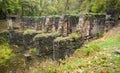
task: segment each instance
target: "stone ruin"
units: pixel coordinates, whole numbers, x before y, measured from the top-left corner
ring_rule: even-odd
[[[63,34],[63,36],[66,36],[71,33],[76,31],[76,27],[78,23],[79,19],[79,17],[75,15],[63,15],[61,21],[60,22],[60,26],[58,26],[62,28],[61,31]],[[58,28],[58,30],[59,30],[59,29]]]
[[[62,35],[58,32],[54,32],[52,33],[46,33],[38,34],[34,37],[34,41],[36,46],[37,52],[37,56],[44,55],[51,55],[49,54],[53,53],[53,46],[54,44],[53,43],[54,39]],[[43,48],[44,48],[44,49],[43,50]]]
[[[23,20],[24,27],[22,28],[25,29],[21,32],[16,32],[15,30],[11,31],[11,39],[10,37],[11,42],[17,45],[24,46],[24,49],[27,50],[31,49],[36,48],[36,55],[39,56],[48,55],[52,55],[52,59],[57,60],[66,58],[64,57],[67,56],[71,56],[71,55],[76,49],[81,47],[81,46],[86,40],[87,39],[91,39],[95,37],[97,38],[103,35],[106,29],[109,29],[106,26],[106,15],[87,14],[86,14],[84,14],[79,16],[73,15],[64,15],[61,17],[42,17],[37,19],[36,22],[34,19],[33,23],[29,20],[32,20],[28,18],[28,20],[26,19]],[[29,30],[24,30],[27,29]]]
[[[54,43],[53,48],[53,58],[54,60],[65,59],[66,56],[70,57],[74,52],[77,48],[81,47],[82,43],[83,45],[83,40],[81,36],[75,33],[71,33],[73,34],[70,34],[66,37],[58,37],[55,39],[54,40],[53,45]]]
[[[12,30],[13,28],[13,30],[20,29],[20,19],[18,18],[21,18],[17,15],[9,15],[8,17],[7,15],[7,20],[8,26],[7,24],[8,30]]]
[[[44,30],[47,32],[57,31],[59,23],[60,17],[50,17],[46,18],[45,26]]]
[[[80,15],[79,20],[79,24],[78,22],[77,28],[76,28],[78,33],[81,34],[82,37],[89,37],[87,38],[92,37],[93,37],[101,35],[104,33],[105,23],[105,15],[92,15],[88,14],[90,15],[86,14],[84,15]]]
[[[43,17],[30,17],[24,16],[22,19],[22,21],[21,26],[22,30],[31,29],[38,30],[42,30],[42,28],[45,24],[45,19],[47,18]]]
[[[43,16],[39,17],[26,17],[28,16],[22,18],[21,28],[25,30],[28,29],[33,29],[38,31],[41,30],[39,31],[44,30],[47,32],[51,32],[53,29],[53,31],[57,31],[60,17],[47,17]]]

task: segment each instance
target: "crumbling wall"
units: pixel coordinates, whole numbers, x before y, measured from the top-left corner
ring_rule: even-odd
[[[10,44],[21,45],[23,45],[23,32],[21,31],[17,31],[11,30],[10,33]]]
[[[60,20],[60,25],[58,30],[60,30],[63,34],[63,36],[66,36],[71,33],[76,31],[76,27],[78,23],[79,19],[79,17],[75,15],[69,15],[65,14],[67,15],[63,15],[61,21]]]
[[[75,32],[76,32],[76,27],[79,21],[79,16],[75,15],[70,15],[68,18],[68,34]]]
[[[55,60],[64,59],[66,55],[67,56],[71,56],[77,48],[81,47],[81,46],[83,42],[82,37],[81,39],[80,35],[73,33],[68,36],[66,37],[59,37],[54,40],[53,51],[53,59]]]
[[[30,29],[39,30],[40,29],[41,31],[43,24],[44,26],[45,18],[43,17],[36,17],[24,16],[22,19],[21,27],[23,30]]]
[[[36,20],[38,24],[37,26],[37,30],[23,31],[25,32],[19,32],[11,31],[11,42],[16,43],[14,44],[19,44],[24,45],[26,49],[35,48],[38,50],[36,52],[38,56],[42,55],[46,55],[53,54],[53,58],[56,60],[60,59],[60,58],[64,59],[66,55],[69,56],[73,53],[75,49],[79,48],[86,39],[84,38],[89,37],[88,39],[101,36],[101,34],[102,36],[106,27],[105,20],[105,15],[88,14],[84,14],[82,15],[78,16],[80,17],[73,15],[63,15],[63,17],[62,18],[56,17],[44,18],[46,19],[41,18],[37,20]],[[43,29],[47,31],[45,32],[43,32],[37,31],[40,30]],[[75,33],[77,34],[72,34]],[[53,29],[54,27],[54,31]],[[26,28],[26,25],[25,26]]]
[[[60,17],[56,17],[52,16],[51,17],[47,17],[46,19],[45,26],[45,30],[46,32],[50,32],[57,31],[59,24]]]
[[[53,50],[53,40],[57,37],[61,35],[59,32],[54,32],[52,33],[47,33],[39,34],[34,37],[34,42],[36,46],[35,48],[37,49],[37,54],[38,56],[43,55],[47,55],[45,54],[49,55],[47,54],[52,54]]]
[[[46,17],[42,16],[44,17],[39,17],[37,20],[37,30],[44,30],[45,27]]]
[[[38,34],[42,34],[43,32],[42,31],[30,30],[26,30],[25,32],[24,30],[23,37],[23,41],[25,49],[30,49],[35,47],[33,39],[35,35],[36,36]]]
[[[57,31],[59,26],[59,22],[61,18],[62,17],[54,17],[54,21],[53,26],[54,30],[52,31]]]
[[[81,34],[82,37],[93,37],[94,36],[95,37],[99,35],[102,35],[104,33],[105,23],[105,15],[94,15],[90,14],[92,15],[88,14],[90,15],[84,14],[86,15],[80,15],[79,20],[79,22],[76,28],[78,33]]]

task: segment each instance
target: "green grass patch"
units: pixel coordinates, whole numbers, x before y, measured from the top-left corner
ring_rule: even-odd
[[[103,47],[102,48],[115,47],[120,47],[120,36],[118,36],[114,38],[109,38],[105,40],[107,41],[99,43],[99,46]]]

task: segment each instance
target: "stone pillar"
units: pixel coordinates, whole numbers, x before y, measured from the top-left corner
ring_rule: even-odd
[[[96,36],[99,34],[103,34],[105,25],[105,15],[99,15],[95,14],[97,15],[85,14],[84,15],[80,15],[79,20],[79,22],[76,28],[77,28],[77,33],[78,31],[79,35],[80,33],[83,38],[87,37],[91,37]]]

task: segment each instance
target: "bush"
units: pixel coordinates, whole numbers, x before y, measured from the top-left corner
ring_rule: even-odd
[[[13,54],[12,51],[9,46],[8,44],[2,44],[0,47],[0,64],[3,64],[7,62],[10,58],[14,56],[14,52]]]
[[[96,13],[102,13],[106,12],[106,0],[96,0],[92,7],[92,11]]]

